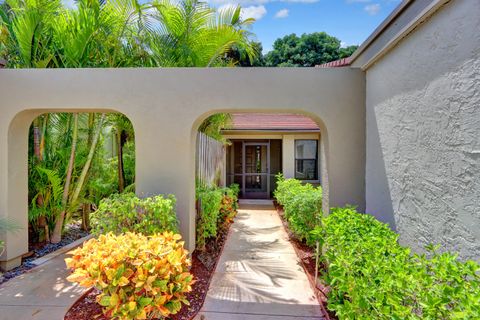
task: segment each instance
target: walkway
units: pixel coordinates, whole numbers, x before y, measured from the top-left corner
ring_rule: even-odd
[[[320,307],[312,289],[283,228],[282,224],[271,202],[264,202],[260,205],[243,202],[231,230],[222,255],[214,275],[203,307],[196,319],[201,320],[261,320],[290,320],[323,319]]]
[[[8,281],[0,286],[0,320],[62,320],[68,309],[78,298],[84,291],[85,289],[71,283],[64,279],[70,274],[64,263],[65,254],[61,254],[47,261],[44,257],[36,261],[45,262],[26,273]]]

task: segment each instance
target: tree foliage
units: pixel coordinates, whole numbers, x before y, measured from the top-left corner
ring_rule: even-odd
[[[255,21],[252,19],[241,19],[241,7],[234,6],[218,11],[197,0],[186,0],[179,2],[167,0],[156,0],[143,3],[136,0],[114,0],[108,1],[86,0],[78,0],[74,9],[64,7],[60,0],[7,0],[0,7],[0,56],[7,61],[7,67],[19,68],[108,67],[204,67],[234,65],[237,61],[227,53],[234,47],[243,51],[249,59],[254,59],[255,52],[246,27]]]
[[[316,32],[309,34],[302,34],[300,37],[295,34],[291,34],[278,39],[274,43],[273,50],[265,55],[265,65],[272,67],[310,67],[350,56],[356,50],[357,46],[350,46],[342,49],[340,40],[324,32]]]

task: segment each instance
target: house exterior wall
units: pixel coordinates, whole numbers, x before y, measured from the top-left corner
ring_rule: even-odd
[[[445,5],[366,71],[367,90],[366,97],[366,149],[366,211],[389,223],[400,233],[400,242],[419,251],[430,242],[442,244],[445,249],[459,252],[461,258],[480,260],[480,1],[456,0]]]
[[[272,172],[282,172],[286,178],[295,178],[295,140],[318,140],[318,180],[309,180],[304,182],[316,184],[320,184],[321,170],[321,134],[317,132],[274,132],[262,133],[257,131],[249,132],[239,132],[227,131],[224,135],[225,138],[230,140],[259,141],[265,141],[269,140],[276,141],[281,140],[281,147],[274,150],[271,145],[270,156],[271,165],[270,170]],[[234,160],[231,156],[232,150],[232,145],[227,150],[227,162],[228,162],[226,175],[232,175],[234,168]],[[270,184],[272,192],[276,187],[275,178],[272,176]],[[226,177],[227,184],[233,183],[232,178]],[[277,152],[281,152],[282,153],[277,155]]]
[[[126,115],[131,121],[135,130],[136,148],[136,188],[138,195],[144,196],[161,193],[175,194],[177,198],[177,214],[180,221],[180,229],[189,249],[193,249],[195,241],[195,210],[194,206],[195,182],[195,147],[197,129],[205,118],[216,112],[270,112],[301,113],[312,117],[319,125],[324,143],[326,162],[322,173],[328,180],[323,180],[326,191],[326,205],[337,206],[354,203],[364,209],[365,145],[365,76],[362,71],[345,68],[334,69],[242,68],[207,69],[140,69],[1,69],[0,74],[0,109],[2,113],[0,120],[0,216],[10,218],[23,228],[18,231],[0,235],[1,240],[6,240],[6,250],[0,258],[4,266],[27,252],[27,168],[28,128],[35,117],[44,112],[118,111]]]

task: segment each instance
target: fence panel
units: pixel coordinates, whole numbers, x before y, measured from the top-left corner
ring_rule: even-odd
[[[200,132],[197,134],[196,165],[196,178],[201,184],[212,185],[225,186],[226,155],[226,148],[222,143],[208,136]]]

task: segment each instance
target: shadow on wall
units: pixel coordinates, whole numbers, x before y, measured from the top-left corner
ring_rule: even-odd
[[[389,224],[392,230],[396,231],[396,225],[391,194],[386,171],[384,156],[382,150],[377,120],[374,112],[367,112],[367,125],[372,129],[367,131],[367,149],[366,174],[366,184],[371,187],[366,188],[366,212],[374,216],[381,221]]]

